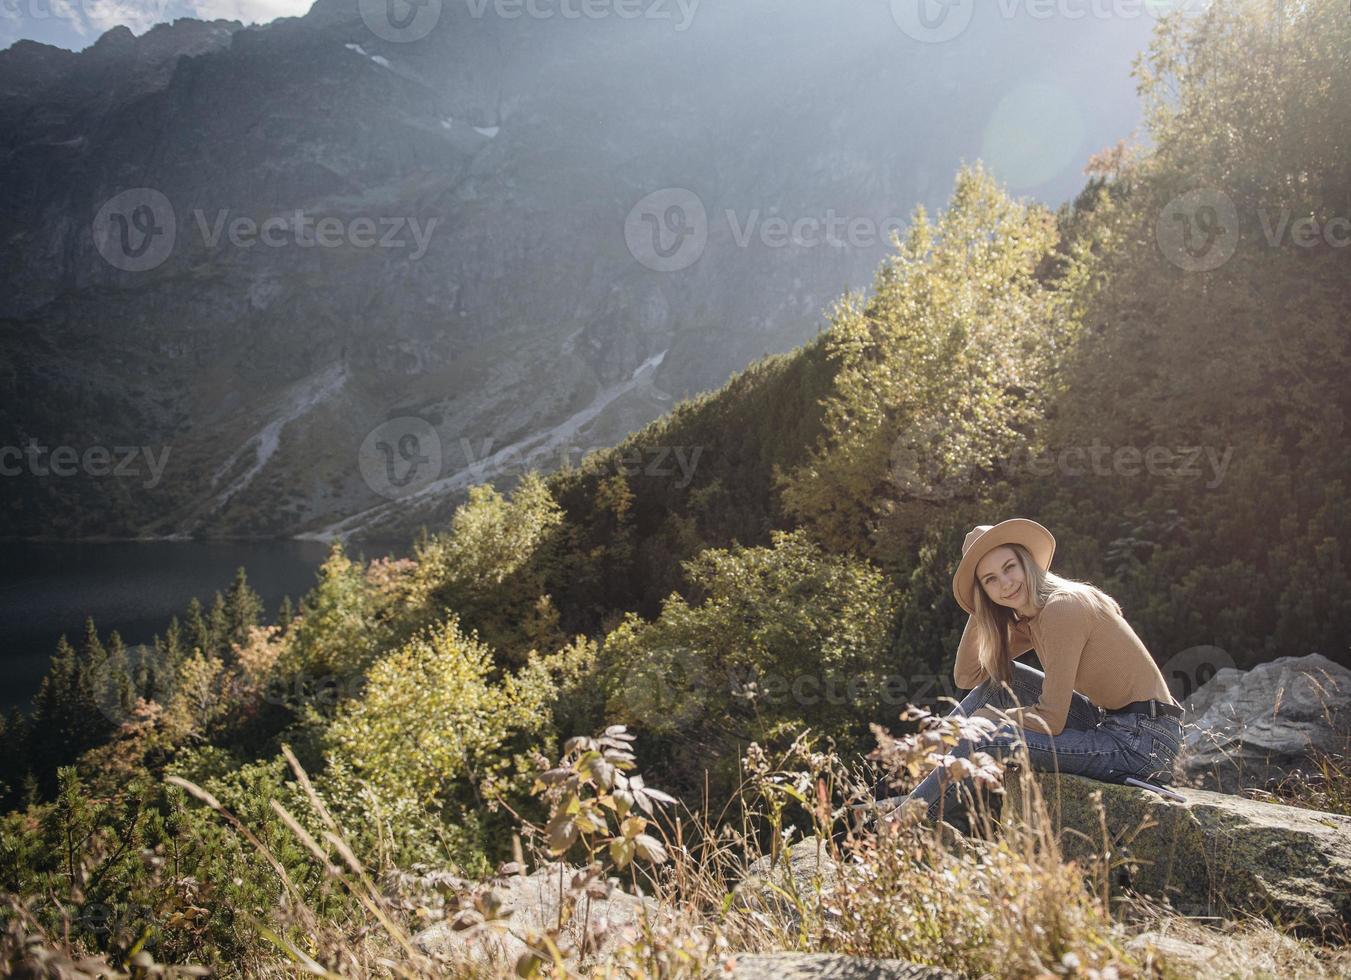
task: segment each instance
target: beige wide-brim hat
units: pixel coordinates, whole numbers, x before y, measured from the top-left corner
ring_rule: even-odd
[[[967,613],[974,613],[974,591],[977,586],[975,572],[978,562],[993,548],[1012,543],[1020,544],[1026,547],[1041,569],[1048,570],[1056,545],[1054,537],[1044,526],[1028,519],[1012,518],[995,525],[983,525],[973,528],[965,537],[962,556],[953,578],[953,590],[959,604]]]

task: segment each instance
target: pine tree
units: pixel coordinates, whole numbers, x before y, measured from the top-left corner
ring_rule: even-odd
[[[29,722],[17,706],[13,706],[5,724],[7,745],[16,754],[25,757],[27,753],[29,730]]]
[[[16,737],[19,733],[13,730],[9,720],[0,715],[0,810],[7,809],[9,804],[12,790],[12,769],[18,759],[23,758],[23,749],[20,738]]]
[[[125,645],[116,629],[110,633],[105,666],[96,677],[96,695],[105,714],[118,723],[128,720],[135,705],[137,690],[133,682],[131,664]]]
[[[159,681],[161,688],[169,685],[184,657],[183,638],[183,631],[176,616],[171,618],[170,622],[166,630],[162,652],[162,660],[158,673],[160,677]]]
[[[93,807],[85,795],[76,769],[72,766],[61,766],[57,774],[57,791],[54,805],[42,820],[42,833],[49,853],[57,855],[60,873],[68,879],[70,895],[74,896],[82,890],[84,883],[83,855],[85,846],[95,830],[96,815]]]
[[[37,805],[42,800],[40,785],[34,772],[30,769],[26,774],[22,783],[21,798],[23,809],[29,809]]]
[[[202,651],[208,654],[229,654],[227,638],[229,633],[227,613],[224,598],[221,592],[217,590],[207,619],[208,641],[210,645]]]
[[[100,640],[94,621],[90,616],[86,622],[85,637],[67,693],[67,706],[70,722],[70,738],[65,748],[73,755],[102,741],[110,729],[109,718],[101,710],[100,689],[107,674],[108,651]],[[121,646],[120,636],[117,642]]]
[[[211,651],[212,645],[207,622],[203,615],[202,605],[195,595],[190,601],[186,615],[184,630],[187,650],[196,649],[201,651],[205,654]]]
[[[276,623],[281,628],[283,632],[287,630],[295,617],[295,612],[292,600],[289,594],[284,596],[281,602],[277,616]]]
[[[225,645],[236,644],[243,646],[247,641],[249,629],[259,625],[263,611],[261,597],[248,585],[245,567],[241,566],[237,569],[234,581],[226,594],[225,601],[226,636]]]
[[[92,617],[86,618],[84,641],[80,652],[82,664],[87,668],[96,668],[102,665],[107,656],[107,651],[100,640],[96,626]]]
[[[77,741],[76,716],[72,694],[76,688],[77,654],[63,633],[58,640],[48,673],[42,680],[37,694],[34,699],[34,709],[29,726],[30,740],[29,760],[34,773],[49,774],[65,755],[67,747]],[[40,799],[41,794],[35,787],[35,792]]]

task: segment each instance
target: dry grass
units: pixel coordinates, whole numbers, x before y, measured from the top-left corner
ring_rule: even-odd
[[[743,761],[743,780],[734,798],[716,812],[706,799],[697,813],[680,802],[649,826],[662,839],[668,861],[632,871],[624,888],[652,897],[658,914],[640,917],[638,938],[606,943],[605,927],[584,929],[586,889],[614,889],[619,879],[582,874],[578,889],[559,884],[564,900],[557,927],[521,938],[532,953],[511,964],[426,954],[413,936],[432,921],[453,920],[467,931],[504,929],[488,882],[429,909],[421,898],[368,875],[294,756],[286,754],[313,811],[304,821],[272,804],[329,879],[351,897],[353,913],[343,922],[322,918],[308,907],[279,861],[255,835],[207,792],[184,780],[174,780],[216,812],[267,859],[277,873],[280,902],[267,918],[252,921],[259,937],[257,958],[238,967],[250,976],[395,977],[564,976],[703,977],[734,953],[795,950],[905,959],[976,977],[1318,977],[1351,975],[1351,950],[1328,948],[1286,935],[1263,919],[1211,922],[1189,919],[1140,897],[1109,896],[1110,861],[1087,867],[1063,859],[1029,764],[1007,771],[980,758],[954,761],[946,752],[962,729],[934,718],[914,737],[882,740],[878,756],[905,782],[937,763],[953,774],[1021,778],[1025,812],[997,827],[987,802],[1001,795],[998,777],[969,801],[975,833],[968,837],[922,823],[912,811],[840,831],[870,781],[828,749],[818,752],[806,734],[772,762],[754,745]],[[15,904],[0,952],[0,975],[59,966],[59,976],[172,976],[175,970],[141,957],[134,963],[85,962],[57,936],[48,936]],[[733,901],[733,890],[755,859],[814,835],[840,870],[817,889],[786,881],[776,904]],[[542,867],[548,860],[546,829],[523,822],[518,865]],[[1324,792],[1346,793],[1345,759],[1338,761]]]

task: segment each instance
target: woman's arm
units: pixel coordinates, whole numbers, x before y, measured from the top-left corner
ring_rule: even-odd
[[[1036,648],[1045,672],[1041,696],[1034,706],[1010,709],[1006,713],[1022,727],[1054,736],[1062,732],[1066,722],[1082,655],[1096,621],[1092,609],[1074,596],[1053,597],[1035,619],[1038,641]]]
[[[958,648],[954,668],[954,680],[958,689],[967,690],[975,687],[987,679],[988,674],[981,665],[979,661],[976,636],[977,630],[974,624],[974,616],[969,616]],[[1033,649],[1034,645],[1029,632],[1024,628],[1012,630],[1010,636],[1011,656],[1015,658]]]
[[[977,647],[977,631],[974,625],[974,616],[969,616],[960,641],[954,666],[954,681],[959,689],[968,690],[977,686],[988,678],[988,674],[980,664]]]

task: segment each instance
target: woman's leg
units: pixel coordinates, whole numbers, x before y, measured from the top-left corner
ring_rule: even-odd
[[[1023,729],[1011,723],[1003,725],[974,745],[968,740],[960,741],[949,753],[956,757],[967,757],[974,748],[1006,760],[1020,741],[1027,744],[1032,767],[1106,778],[1126,766],[1121,735],[1100,730],[1101,711],[1081,693],[1073,692],[1064,731],[1055,737]],[[1014,661],[1012,690],[988,681],[974,689],[948,717],[958,714],[969,715],[984,704],[1005,709],[1016,706],[1032,706],[1040,697],[1045,673],[1028,665]],[[940,767],[927,775],[906,799],[921,799],[928,803],[928,819],[946,819],[960,814],[965,805],[963,796],[972,794],[976,787],[971,779],[960,782],[949,779]]]
[[[946,717],[969,717],[982,707],[991,704],[1005,709],[1016,701],[1021,704],[1034,704],[1040,697],[1040,680],[1018,669],[1026,666],[1015,661],[1013,665],[1012,694],[1005,688],[988,680],[969,691],[960,703],[949,712]],[[899,799],[897,792],[885,778],[874,785],[872,793],[876,800]],[[925,787],[931,781],[927,778],[909,795],[913,797],[925,788],[924,798],[929,799],[936,795],[937,772],[929,774],[933,779],[932,785]],[[960,745],[953,750],[954,754],[964,755],[965,751],[958,752]],[[1041,671],[1032,671],[1039,675]]]

